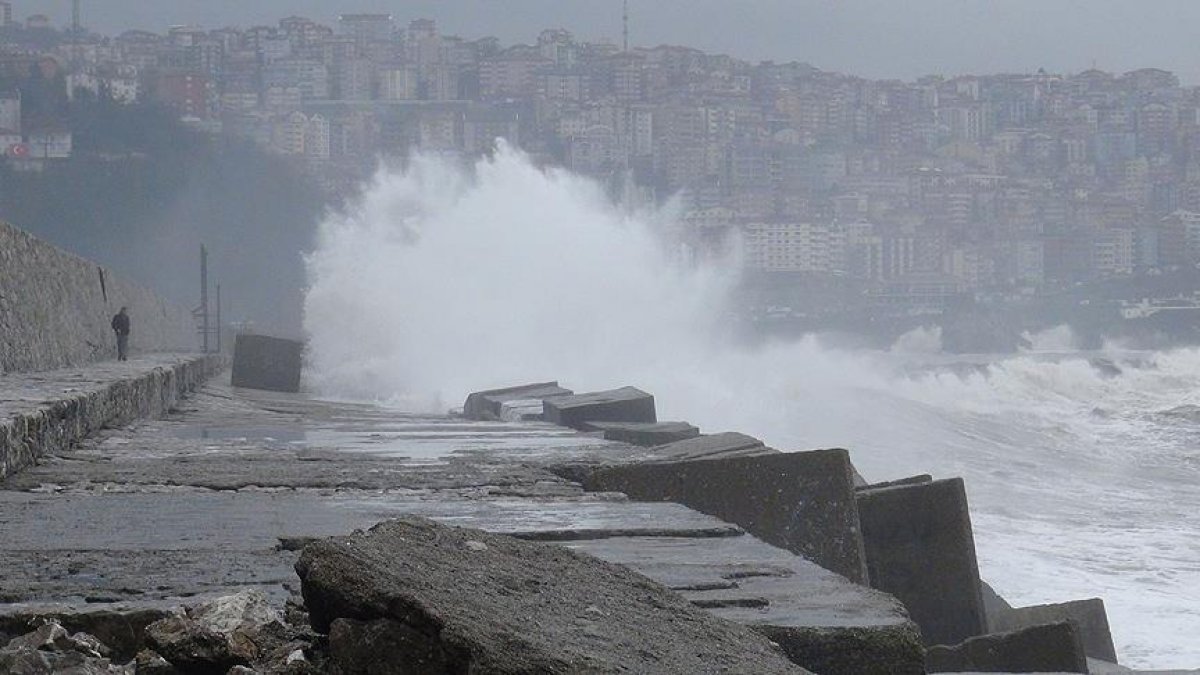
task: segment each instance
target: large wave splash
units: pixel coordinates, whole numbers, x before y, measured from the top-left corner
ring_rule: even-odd
[[[737,277],[734,265],[682,266],[664,234],[670,212],[631,213],[615,205],[595,183],[560,170],[539,168],[516,150],[505,148],[471,166],[419,156],[403,168],[382,168],[353,208],[326,219],[310,259],[305,322],[310,341],[309,381],[321,395],[395,402],[409,409],[439,411],[460,404],[468,391],[553,378],[582,391],[631,384],[655,393],[661,419],[687,419],[708,432],[732,430],[753,434],[784,450],[848,446],[856,466],[872,481],[922,473],[966,478],[983,575],[1014,603],[1029,604],[1101,595],[1106,598],[1120,655],[1138,666],[1195,666],[1200,652],[1186,636],[1200,631],[1194,609],[1200,598],[1200,557],[1188,535],[1200,530],[1200,503],[1193,487],[1199,478],[1200,351],[1078,354],[1065,328],[1030,336],[1031,350],[1014,356],[965,359],[941,355],[937,330],[917,331],[883,352],[851,351],[812,337],[749,347],[726,338],[727,300]]]
[[[355,209],[330,218],[320,227],[318,248],[308,261],[310,288],[306,302],[306,329],[311,339],[312,379],[319,391],[345,396],[399,399],[423,409],[440,409],[461,403],[466,391],[519,382],[556,378],[590,389],[621,384],[664,358],[687,350],[690,362],[711,347],[718,310],[733,278],[723,272],[677,266],[661,234],[660,214],[629,214],[617,208],[593,182],[560,170],[536,168],[521,152],[502,146],[493,157],[466,168],[446,158],[417,157],[405,169],[381,169]]]

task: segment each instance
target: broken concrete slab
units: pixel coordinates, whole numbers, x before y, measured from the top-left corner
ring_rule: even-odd
[[[654,397],[638,388],[628,386],[617,389],[551,398],[544,401],[544,419],[548,422],[577,429],[585,429],[588,422],[628,422],[657,423]]]
[[[1068,622],[1074,625],[1081,638],[1088,657],[1116,663],[1117,658],[1103,600],[1099,598],[1016,608],[989,607],[988,616],[989,630],[993,632],[1009,632],[1042,624]]]
[[[1014,673],[1048,672],[1057,673],[1089,673],[1088,664],[1079,634],[1069,622],[1035,626],[1012,632],[991,634],[974,637],[954,646],[932,646],[926,650],[926,667],[929,673],[987,672]]]
[[[238,334],[235,341],[231,380],[232,386],[255,389],[284,392],[298,392],[300,387],[304,344],[298,341],[262,335]]]
[[[521,400],[540,400],[553,396],[572,395],[572,391],[559,386],[557,381],[527,384],[470,393],[464,403],[463,416],[468,419],[477,420],[501,420],[502,407],[505,402]]]
[[[604,439],[646,447],[663,445],[699,436],[699,429],[687,422],[669,421],[652,423],[610,422],[588,422],[584,430],[602,432]]]
[[[296,566],[314,629],[328,633],[339,619],[373,624],[350,632],[373,637],[351,642],[347,649],[370,649],[379,644],[380,631],[394,635],[381,621],[402,624],[404,639],[391,640],[389,651],[396,658],[418,657],[446,672],[543,673],[594,672],[721,672],[798,673],[809,672],[789,662],[769,640],[741,625],[721,620],[634,571],[553,545],[532,543],[479,530],[447,527],[418,517],[384,522],[367,531],[315,543],[305,548]]]
[[[976,555],[964,484],[960,478],[857,491],[858,513],[871,586],[894,595],[903,602],[920,628],[927,645],[954,644],[984,633],[986,628]]]
[[[571,542],[567,546],[615,563],[623,564],[679,592],[695,604],[706,607],[719,616],[747,625],[779,644],[793,661],[812,671],[830,675],[882,675],[923,673],[923,651],[919,634],[900,602],[885,593],[854,583],[809,561],[747,535],[738,538],[704,539],[672,537],[650,538],[619,538]]]
[[[868,579],[848,452],[838,449],[794,453],[775,453],[752,456],[622,465],[597,468],[584,474],[583,483],[587,490],[622,492],[637,500],[675,502],[739,525],[768,543],[806,557],[824,567],[861,584]],[[666,446],[670,448],[704,441],[707,436]],[[688,452],[682,456],[690,458],[699,453]]]

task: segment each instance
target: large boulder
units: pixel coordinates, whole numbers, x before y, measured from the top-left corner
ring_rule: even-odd
[[[614,673],[618,672],[759,673],[807,673],[787,660],[770,641],[746,627],[717,618],[664,587],[632,571],[556,545],[529,542],[477,530],[453,528],[419,517],[382,522],[368,531],[314,543],[306,547],[296,565],[314,629],[330,634],[331,659],[347,672],[355,672],[392,673]],[[387,655],[370,661],[369,654]]]

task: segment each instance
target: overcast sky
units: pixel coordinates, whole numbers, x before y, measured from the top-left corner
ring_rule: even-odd
[[[1116,72],[1151,66],[1174,70],[1186,84],[1200,84],[1200,44],[1195,37],[1200,21],[1199,0],[631,0],[631,42],[635,45],[682,44],[751,60],[806,61],[820,68],[871,77],[911,79],[929,73],[947,74],[1028,71],[1043,67],[1050,71],[1073,72],[1093,66]],[[208,27],[273,23],[282,16],[297,14],[332,24],[338,12],[390,12],[402,23],[417,17],[435,18],[444,32],[471,38],[494,35],[506,42],[532,42],[542,27],[565,27],[583,39],[609,38],[619,43],[621,30],[621,0],[83,0],[84,24],[109,35],[130,27],[161,31],[170,24],[195,23]],[[69,20],[70,0],[12,0],[16,17],[42,12],[61,25]]]

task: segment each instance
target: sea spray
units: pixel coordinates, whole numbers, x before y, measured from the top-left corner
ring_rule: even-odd
[[[654,221],[622,214],[592,182],[562,171],[538,169],[518,152],[504,147],[466,172],[448,161],[418,157],[404,171],[381,170],[359,206],[322,224],[318,249],[308,260],[311,288],[306,301],[306,326],[312,340],[312,379],[322,391],[350,396],[403,399],[421,407],[439,409],[458,402],[471,389],[537,379],[560,379],[591,387],[617,385],[671,353],[686,350],[697,359],[708,346],[696,338],[710,334],[732,277],[707,269],[683,269],[671,263],[669,251],[652,228]]]
[[[305,319],[311,347],[310,380],[323,395],[389,401],[405,408],[440,411],[460,403],[470,390],[553,378],[582,391],[631,384],[655,393],[662,419],[688,419],[706,431],[742,430],[786,451],[842,445],[869,480],[922,473],[966,478],[983,576],[1019,605],[1100,595],[1107,601],[1120,656],[1134,665],[1163,668],[1199,666],[1200,551],[1192,543],[1199,528],[1200,425],[1189,411],[1200,408],[1200,350],[1128,354],[1115,345],[1098,354],[1070,352],[1072,336],[1062,329],[1036,335],[1030,352],[1012,356],[953,357],[939,353],[936,329],[914,332],[886,351],[850,350],[814,337],[746,346],[727,337],[729,291],[737,281],[736,262],[684,268],[662,235],[670,214],[638,214],[616,207],[594,183],[562,171],[535,167],[518,151],[505,148],[470,167],[420,156],[404,167],[380,170],[357,205],[323,223],[317,249],[308,259],[309,283]]]

